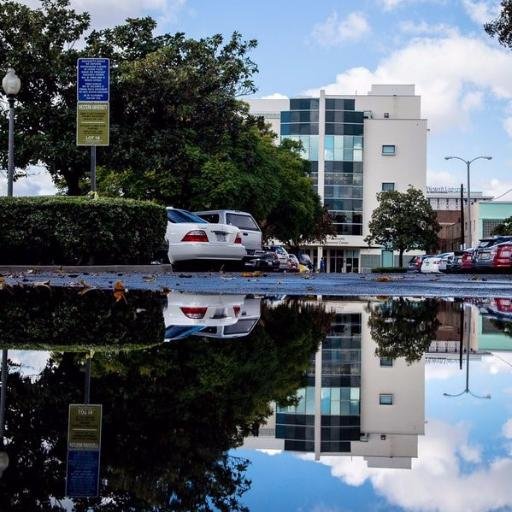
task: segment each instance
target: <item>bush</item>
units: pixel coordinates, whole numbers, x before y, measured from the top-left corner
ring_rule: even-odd
[[[149,263],[157,252],[163,248],[167,221],[165,208],[152,203],[125,199],[53,196],[53,197],[0,198],[0,264],[132,264]]]
[[[372,269],[372,273],[405,273],[408,271],[407,268],[393,267],[377,267]]]
[[[126,294],[126,300],[116,301],[111,290],[92,289],[84,293],[81,289],[41,286],[29,287],[16,286],[0,289],[0,348],[63,351],[116,350],[140,348],[162,343],[164,339],[165,324],[163,314],[166,298],[161,293],[149,291],[132,291]]]

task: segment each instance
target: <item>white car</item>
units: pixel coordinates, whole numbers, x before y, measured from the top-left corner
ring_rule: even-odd
[[[167,212],[168,221],[166,235],[166,239],[168,243],[168,257],[171,264],[176,262],[196,260],[215,260],[240,261],[248,254],[242,242],[242,238],[239,228],[223,224],[212,224],[185,210],[168,207]]]
[[[424,259],[422,263],[420,273],[440,273],[440,266],[442,259],[451,253],[444,253],[437,255],[428,257]]]

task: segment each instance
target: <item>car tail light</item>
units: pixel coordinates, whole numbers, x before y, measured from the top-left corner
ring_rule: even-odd
[[[181,310],[185,316],[191,319],[202,319],[205,315],[207,311],[207,307],[180,307]]]
[[[501,247],[498,252],[499,252],[499,257],[503,258],[507,258],[511,257],[512,253],[512,246],[504,246],[506,247]]]
[[[237,233],[234,243],[237,244],[242,244],[242,242],[241,233]]]
[[[209,242],[206,232],[202,230],[194,230],[189,232],[182,238],[182,242]]]
[[[241,306],[233,306],[233,310],[236,318],[237,317],[238,317],[240,313],[241,308],[239,307]]]

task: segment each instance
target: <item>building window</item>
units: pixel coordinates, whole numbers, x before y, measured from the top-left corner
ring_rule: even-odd
[[[389,156],[394,156],[396,153],[396,146],[394,145],[383,145],[382,148],[382,155]]]
[[[491,232],[499,225],[503,223],[503,220],[497,219],[483,219],[482,221],[482,225],[483,237],[486,238],[490,236],[491,236]]]
[[[384,113],[384,117],[385,119],[389,119],[390,116],[389,113],[385,112],[387,113]]]
[[[381,357],[380,360],[380,366],[383,367],[392,367],[393,365],[393,358],[389,357]]]
[[[379,404],[382,405],[393,405],[393,395],[391,394],[380,394],[379,397]]]
[[[395,183],[389,182],[387,183],[382,183],[382,190],[383,192],[390,191],[394,191],[395,189]]]

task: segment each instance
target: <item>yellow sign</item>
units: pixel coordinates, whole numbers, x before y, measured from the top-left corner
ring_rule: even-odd
[[[77,103],[77,146],[109,146],[109,103]]]
[[[101,440],[102,405],[78,404],[69,404],[68,434],[68,449],[73,450],[100,450]]]

